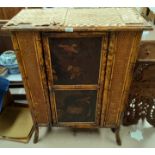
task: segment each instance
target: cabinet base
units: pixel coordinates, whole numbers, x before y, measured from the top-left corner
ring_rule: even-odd
[[[114,134],[115,133],[116,142],[118,145],[122,145],[121,139],[120,136],[120,127],[116,128],[111,128],[111,130]],[[39,138],[39,126],[37,125],[35,125],[35,130],[34,128],[35,133],[33,141],[33,143],[37,144],[36,143],[38,142]],[[51,125],[49,125],[48,128],[49,131],[51,131]]]

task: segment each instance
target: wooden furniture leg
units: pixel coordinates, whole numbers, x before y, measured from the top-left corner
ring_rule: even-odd
[[[48,125],[48,131],[50,132],[52,130],[51,123]]]
[[[120,132],[120,127],[116,128],[111,128],[112,132],[115,133],[115,136],[117,144],[120,145],[122,144],[119,132]]]
[[[35,125],[35,133],[33,143],[37,143],[39,138],[39,126],[37,125]]]
[[[111,130],[114,134],[116,130],[115,128],[111,128]]]

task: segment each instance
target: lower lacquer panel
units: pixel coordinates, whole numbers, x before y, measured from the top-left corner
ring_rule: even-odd
[[[95,122],[96,106],[97,95],[97,91],[95,90],[59,90],[55,91],[56,109],[57,112],[58,122]]]

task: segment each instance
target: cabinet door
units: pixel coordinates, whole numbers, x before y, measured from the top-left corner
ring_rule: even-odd
[[[104,73],[106,61],[107,38],[105,33],[92,34],[90,33],[44,33],[43,36],[46,65],[47,75],[50,94],[52,111],[53,123],[57,125],[70,126],[95,126],[99,125],[100,114],[101,104],[101,97],[103,88],[104,78]]]

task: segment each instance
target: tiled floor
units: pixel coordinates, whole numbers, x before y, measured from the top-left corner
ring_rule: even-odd
[[[132,147],[137,148],[142,148],[155,147],[155,128],[151,127],[145,128],[142,129],[144,139],[139,142],[136,140],[131,138],[130,135],[130,131],[134,130],[135,126],[132,126],[128,127],[121,127],[121,131],[120,133],[122,141],[122,146],[118,146],[115,142],[115,137],[111,130],[107,128],[100,129],[96,131],[89,131],[91,130],[84,131],[80,131],[74,132],[73,130],[64,128],[52,128],[52,132],[47,132],[47,128],[44,127],[40,128],[40,139],[38,143],[37,144],[33,144],[33,136],[31,139],[29,143],[27,144],[20,143],[3,140],[0,140],[0,147],[22,147],[26,148],[31,147],[48,147],[52,148],[54,147],[58,148],[60,147],[67,148],[71,147],[80,148],[86,148],[84,147],[93,148],[100,148],[111,147],[115,148],[119,147],[124,148],[130,148]]]

